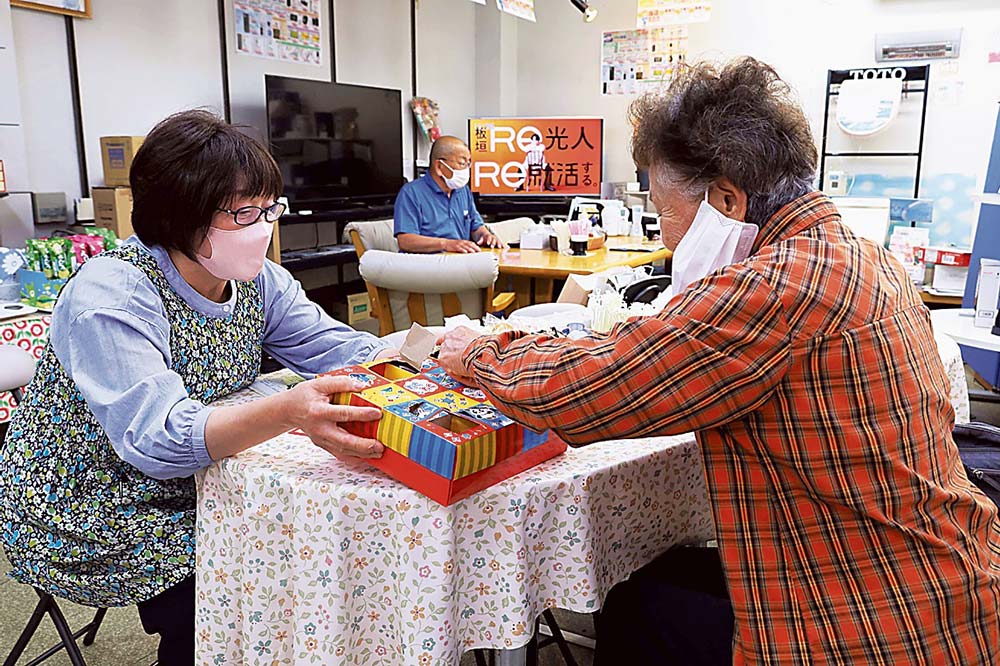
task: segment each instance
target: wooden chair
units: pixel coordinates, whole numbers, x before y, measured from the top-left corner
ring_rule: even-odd
[[[393,219],[364,222],[352,222],[346,226],[345,231],[355,248],[359,262],[364,254],[368,249],[398,252],[398,245],[393,233]],[[385,335],[394,332],[391,328],[391,317],[387,319],[380,315],[380,308],[378,290],[375,286],[366,281],[366,288],[371,305],[371,312],[379,321],[380,335]]]
[[[379,321],[380,336],[406,329],[414,322],[427,326],[443,324],[445,318],[464,313],[474,320],[486,313],[498,314],[511,308],[516,300],[513,293],[495,294],[494,286],[498,273],[496,257],[490,253],[458,255],[400,253],[392,233],[392,220],[351,223],[347,230],[358,254],[361,274],[365,281],[374,312]]]

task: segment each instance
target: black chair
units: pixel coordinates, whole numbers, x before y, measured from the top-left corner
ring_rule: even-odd
[[[671,277],[666,275],[647,277],[637,281],[629,285],[622,290],[621,294],[624,301],[627,305],[634,303],[650,303],[665,289],[671,284]]]
[[[87,666],[76,640],[82,636],[84,646],[91,646],[107,612],[106,608],[97,609],[94,619],[76,632],[72,631],[66,619],[53,596],[35,587],[39,600],[29,621],[2,666],[15,666],[36,631],[45,614],[49,615],[60,638],[60,642],[29,662],[26,666],[36,666],[65,648],[73,666]]]
[[[569,643],[563,634],[551,610],[547,609],[542,612],[542,617],[536,620],[534,633],[527,647],[526,663],[530,666],[538,666],[538,651],[542,648],[554,644],[558,647],[564,662],[568,666],[579,666],[569,647]],[[495,662],[495,653],[489,650],[474,650],[475,659],[477,666],[492,666]],[[539,638],[539,624],[542,620],[548,626],[551,636],[544,638]],[[595,630],[597,613],[595,613]]]

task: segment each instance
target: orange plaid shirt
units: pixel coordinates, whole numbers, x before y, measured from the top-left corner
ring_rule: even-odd
[[[578,342],[512,333],[479,339],[464,354],[467,367],[494,402],[529,426],[552,428],[571,443],[697,431],[736,623],[735,664],[976,664],[1000,662],[1000,523],[995,506],[967,480],[951,435],[954,415],[927,311],[901,266],[882,248],[852,235],[827,197],[814,192],[787,205],[761,230],[754,256],[691,285],[656,317],[629,320],[608,334]]]

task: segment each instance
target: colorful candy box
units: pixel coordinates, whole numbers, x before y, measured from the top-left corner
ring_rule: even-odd
[[[442,504],[447,505],[506,479],[564,451],[567,445],[548,431],[539,433],[514,422],[497,410],[481,390],[466,386],[451,377],[433,360],[426,360],[418,372],[402,361],[378,362],[344,368],[328,374],[349,376],[365,388],[356,393],[337,395],[335,403],[382,408],[383,414],[379,422],[344,424],[349,431],[359,436],[377,439],[386,447],[383,457],[369,462],[391,476]]]

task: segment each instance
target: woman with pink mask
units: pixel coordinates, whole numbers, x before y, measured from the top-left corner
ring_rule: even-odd
[[[308,299],[288,271],[265,259],[274,223],[285,210],[276,200],[284,188],[277,166],[263,146],[206,111],[190,111],[171,116],[154,128],[136,155],[130,174],[135,237],[86,263],[66,284],[53,313],[50,341],[0,451],[0,540],[17,580],[63,598],[94,607],[137,605],[145,631],[160,635],[160,666],[194,663],[195,472],[221,458],[233,455],[290,429],[301,428],[319,446],[338,456],[379,457],[381,444],[346,433],[342,422],[378,420],[379,410],[330,405],[330,396],[354,388],[350,378],[321,377],[307,381],[286,392],[243,405],[212,408],[206,404],[249,385],[258,375],[264,350],[304,377],[392,354],[380,340],[334,321]]]

